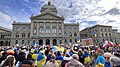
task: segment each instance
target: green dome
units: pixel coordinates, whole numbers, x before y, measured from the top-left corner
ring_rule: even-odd
[[[56,7],[49,2],[48,3],[48,4],[43,5],[41,9],[41,12],[44,11],[48,10],[52,12],[56,12],[57,14],[57,10]]]

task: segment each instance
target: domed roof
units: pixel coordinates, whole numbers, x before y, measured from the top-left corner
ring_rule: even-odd
[[[50,3],[52,2],[48,2],[48,4],[43,5],[41,9],[41,13],[43,10],[45,12],[49,10],[51,12],[56,12],[57,14],[57,10],[55,6]]]

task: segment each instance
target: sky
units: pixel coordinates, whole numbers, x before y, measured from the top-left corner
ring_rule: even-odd
[[[58,16],[64,16],[65,20],[64,23],[76,23],[78,22],[80,26],[80,30],[84,29],[84,28],[92,26],[97,24],[104,25],[108,25],[113,26],[114,29],[118,29],[119,33],[120,31],[120,0],[50,0],[53,5],[55,5],[58,11]],[[31,22],[30,17],[32,14],[36,15],[40,14],[40,10],[43,5],[46,4],[47,4],[48,0],[0,0],[0,26],[1,26],[12,29],[12,24],[14,20],[17,22]]]

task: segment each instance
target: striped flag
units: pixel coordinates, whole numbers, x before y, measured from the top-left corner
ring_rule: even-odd
[[[97,36],[96,32],[93,33],[95,37]]]
[[[77,41],[79,44],[80,40],[80,37],[77,37]]]

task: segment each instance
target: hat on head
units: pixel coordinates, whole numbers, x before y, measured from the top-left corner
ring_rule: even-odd
[[[77,54],[74,54],[72,55],[73,59],[79,60],[79,58]]]

